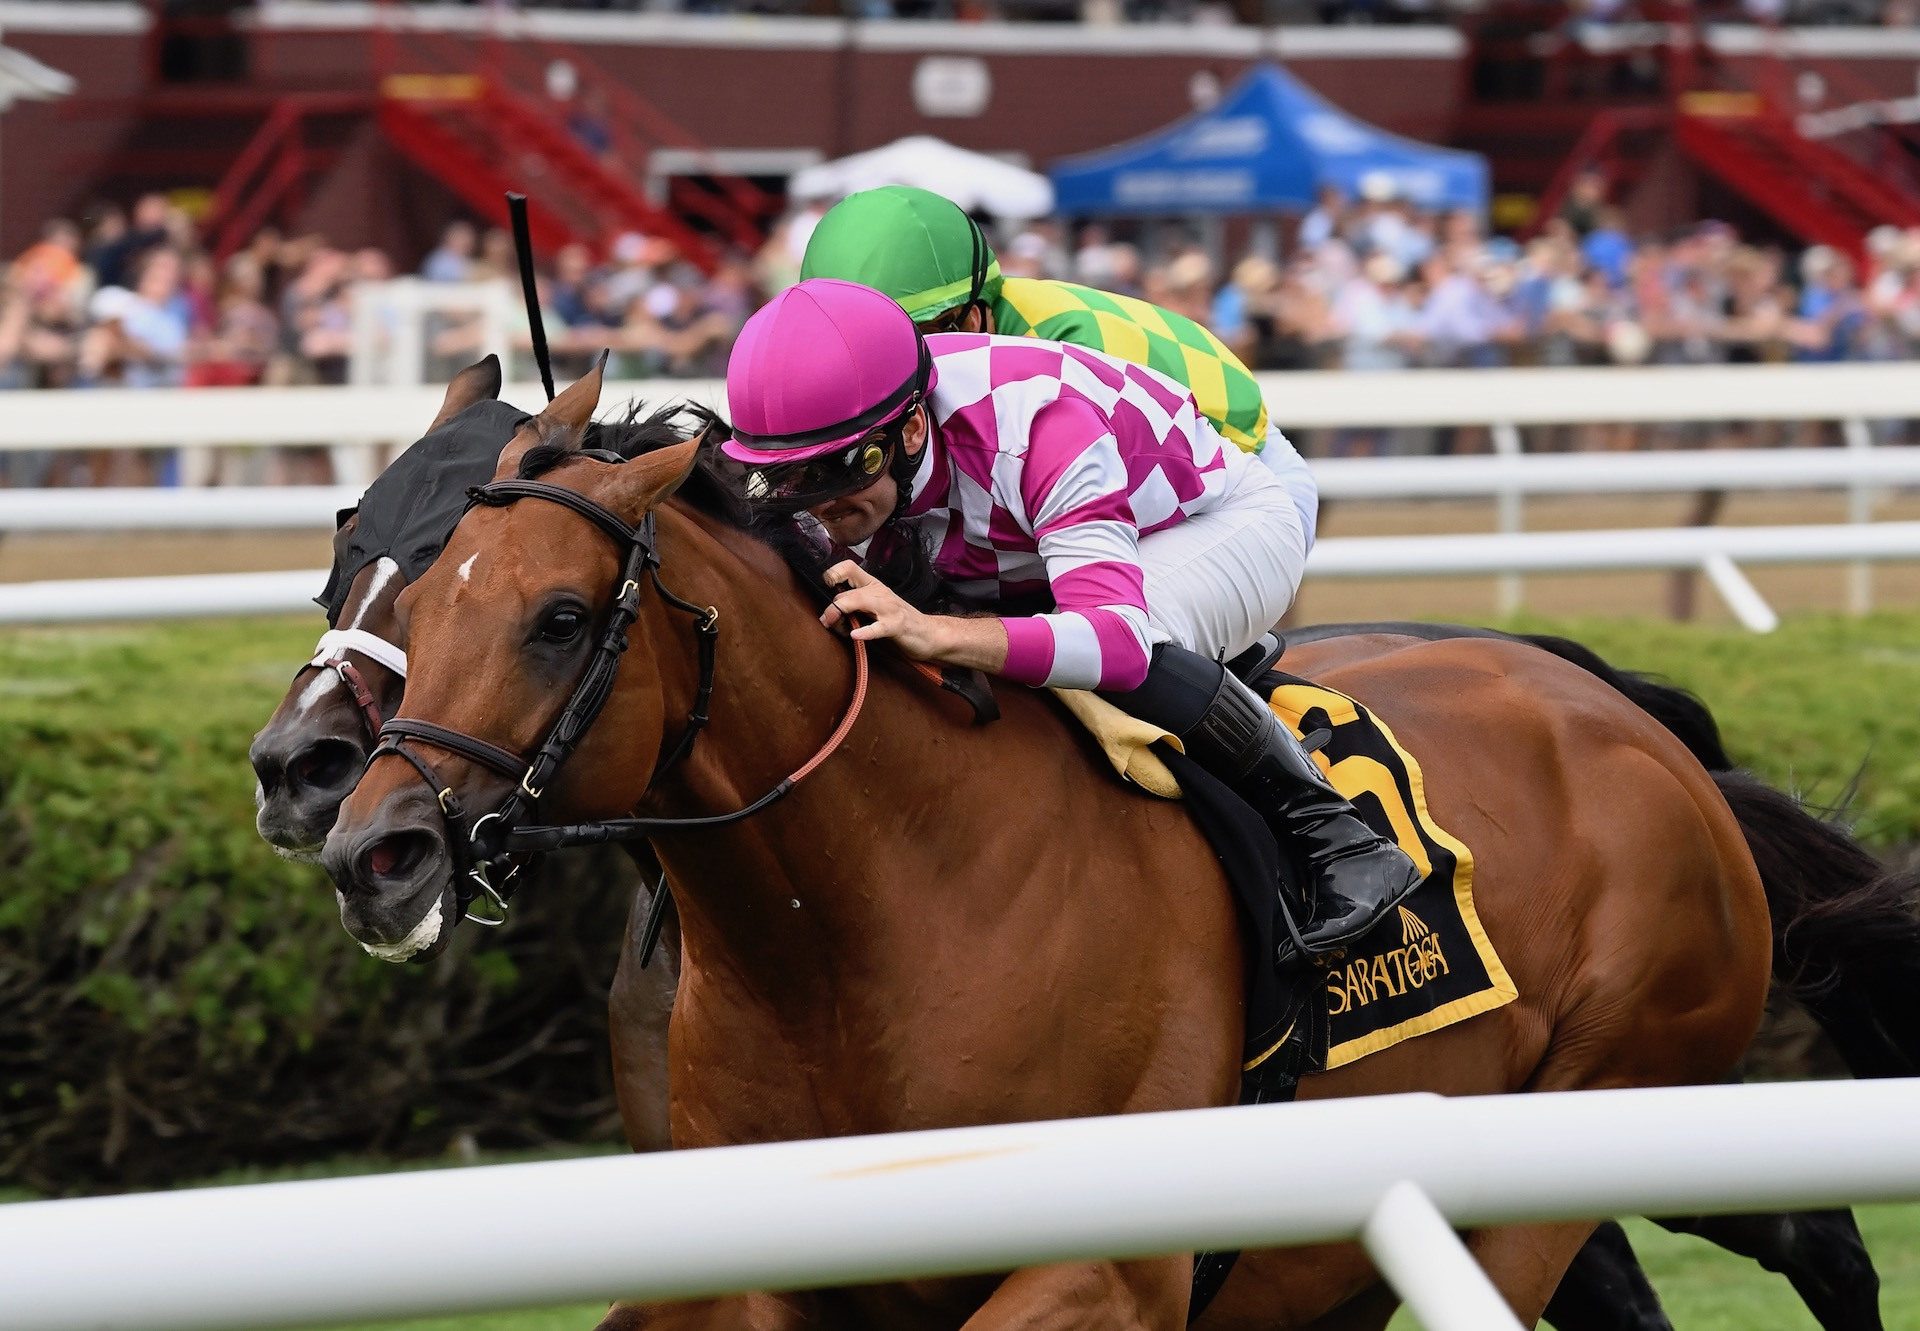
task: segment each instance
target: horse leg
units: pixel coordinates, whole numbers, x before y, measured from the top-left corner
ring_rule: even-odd
[[[639,965],[638,944],[653,899],[650,888],[635,891],[624,944],[609,994],[609,1030],[616,1097],[625,1134],[632,1150],[646,1152],[670,1149],[667,1043],[669,1022],[678,979],[680,947],[678,917],[669,900],[665,925],[650,965],[643,971]]]
[[[594,1331],[800,1331],[811,1319],[800,1295],[751,1294],[734,1298],[667,1304],[614,1304]]]
[[[1009,1275],[963,1325],[961,1331],[1184,1331],[1192,1271],[1190,1256],[1149,1260],[1056,1265],[1024,1269]]]
[[[1383,1282],[1372,1285],[1353,1296],[1338,1307],[1307,1324],[1305,1331],[1384,1331],[1391,1321],[1400,1304],[1399,1296]]]
[[[1571,1263],[1596,1228],[1593,1221],[1580,1221],[1548,1225],[1508,1226],[1473,1231],[1466,1237],[1469,1250],[1525,1327],[1537,1325]]]
[[[1656,1222],[1673,1232],[1698,1236],[1786,1277],[1824,1331],[1883,1331],[1879,1302],[1879,1279],[1851,1211],[1843,1209],[1766,1215],[1706,1216],[1661,1219]]]
[[[1603,1222],[1576,1255],[1544,1311],[1544,1320],[1559,1331],[1674,1331],[1634,1252],[1626,1234],[1616,1221]]]

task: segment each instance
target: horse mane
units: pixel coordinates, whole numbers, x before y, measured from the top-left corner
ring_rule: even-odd
[[[565,427],[558,427],[523,456],[517,476],[531,480],[584,451],[612,456],[602,460],[631,461],[702,434],[706,436],[693,469],[674,497],[695,511],[756,539],[776,552],[813,598],[823,605],[833,598],[823,575],[840,558],[817,529],[793,518],[757,512],[739,499],[740,487],[729,475],[741,469],[720,451],[720,442],[731,433],[729,424],[714,411],[694,403],[671,401],[649,410],[644,402],[634,401],[618,419],[592,422],[578,448],[568,442]],[[935,571],[923,543],[904,530],[888,543],[892,553],[866,568],[921,611],[937,612],[959,608],[964,601]]]

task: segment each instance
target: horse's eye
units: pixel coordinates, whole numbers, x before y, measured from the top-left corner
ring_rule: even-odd
[[[541,641],[563,645],[575,641],[585,629],[588,621],[585,612],[576,606],[566,605],[550,611],[539,628],[538,636]]]

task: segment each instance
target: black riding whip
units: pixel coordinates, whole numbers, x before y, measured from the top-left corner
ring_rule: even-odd
[[[671,890],[663,867],[658,881],[654,886],[652,896],[640,943],[639,964],[643,970],[648,967],[655,951],[661,932],[667,907],[671,899]]]
[[[552,401],[556,394],[555,385],[536,284],[526,195],[511,191],[506,194],[529,325],[532,348],[548,400]]]

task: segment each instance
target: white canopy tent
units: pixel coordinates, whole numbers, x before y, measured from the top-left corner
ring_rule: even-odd
[[[70,95],[77,86],[73,77],[42,62],[19,50],[0,45],[0,113],[21,100],[49,100]]]
[[[855,192],[892,184],[915,186],[940,193],[969,211],[984,211],[1000,219],[1023,220],[1049,215],[1054,207],[1054,188],[1046,176],[981,153],[964,150],[933,136],[911,136],[876,149],[809,167],[795,174],[789,185],[794,197],[804,199],[836,199]]]
[[[18,100],[48,100],[70,94],[76,86],[73,77],[51,67],[16,49],[0,46],[0,110],[4,110]]]

